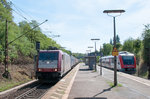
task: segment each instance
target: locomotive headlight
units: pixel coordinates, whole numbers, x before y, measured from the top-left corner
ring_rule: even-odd
[[[41,69],[38,70],[41,71]]]
[[[57,71],[57,69],[54,69],[54,71]]]
[[[47,65],[48,64],[51,62],[47,61]]]

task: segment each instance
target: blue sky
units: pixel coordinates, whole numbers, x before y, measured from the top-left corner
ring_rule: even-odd
[[[89,39],[93,38],[99,38],[100,40],[101,41],[97,41],[97,51],[103,43],[109,43],[111,37],[112,39],[113,37],[113,21],[112,17],[107,16],[107,14],[104,14],[103,11],[109,9],[123,9],[127,12],[124,13],[120,16],[116,18],[116,32],[119,36],[122,44],[127,38],[131,37],[135,39],[139,37],[141,37],[144,27],[145,24],[149,24],[150,22],[150,0],[9,0],[13,3],[19,8],[23,10],[22,15],[26,17],[29,21],[31,20],[35,20],[40,23],[44,21],[46,18],[49,21],[39,27],[41,27],[43,32],[46,31],[51,31],[53,35],[54,34],[57,34],[62,35],[58,38],[52,38],[58,43],[62,46],[67,48],[65,49],[70,50],[73,52],[79,52],[86,53],[86,50],[88,50],[88,46],[94,46],[94,42]],[[13,14],[14,16],[14,21],[17,23],[25,19],[23,19],[23,18],[14,12]],[[94,51],[94,48],[91,50]],[[14,6],[13,9],[15,10]],[[44,32],[47,33],[49,32]]]

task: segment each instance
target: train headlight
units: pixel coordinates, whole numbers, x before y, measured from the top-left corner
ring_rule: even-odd
[[[57,69],[54,69],[54,71],[57,71]]]
[[[42,71],[40,68],[39,71]]]

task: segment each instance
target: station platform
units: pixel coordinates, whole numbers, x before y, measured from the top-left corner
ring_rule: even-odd
[[[57,84],[48,92],[45,95],[42,99],[150,99],[150,81],[146,79],[144,84],[140,81],[143,81],[143,79],[134,77],[131,78],[128,74],[128,76],[126,79],[126,74],[122,76],[122,74],[120,73],[118,73],[118,83],[120,83],[119,86],[115,87],[111,86],[113,85],[113,72],[112,70],[108,70],[104,68],[103,69],[103,74],[101,77],[99,71],[99,66],[97,66],[97,72],[94,71],[89,69],[90,68],[83,63],[81,63],[79,64]]]

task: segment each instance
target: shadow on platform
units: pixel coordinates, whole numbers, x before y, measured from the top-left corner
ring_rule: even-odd
[[[94,97],[95,97],[107,91],[112,91],[110,90],[116,86],[112,86],[112,87],[105,89],[103,89],[103,91],[93,96]]]
[[[91,71],[91,69],[79,69],[79,71]]]
[[[105,97],[76,97],[78,98],[73,98],[76,99],[108,99]]]

